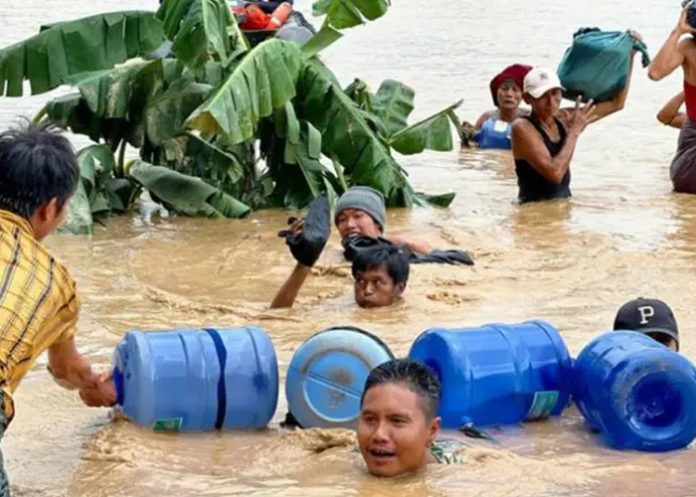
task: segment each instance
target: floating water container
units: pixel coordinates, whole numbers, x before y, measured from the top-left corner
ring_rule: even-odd
[[[113,356],[114,378],[118,395],[117,403],[124,414],[140,426],[162,430],[196,431],[214,429],[255,429],[265,427],[274,415],[277,403],[279,386],[277,362],[273,344],[265,332],[259,328],[252,326],[233,329],[184,329],[156,332],[129,331],[116,349]]]
[[[294,354],[288,368],[286,384],[286,393],[289,411],[298,423],[305,428],[319,427],[326,428],[344,427],[355,428],[360,410],[360,401],[366,380],[370,371],[375,367],[394,358],[389,348],[377,337],[365,331],[350,327],[338,327],[319,332],[302,344]]]
[[[600,431],[608,444],[615,448],[649,451],[666,451],[686,447],[696,436],[696,370],[691,362],[681,355],[672,351],[644,334],[631,331],[611,331],[593,340],[582,350],[575,363],[574,400],[589,426]]]
[[[490,324],[478,328],[456,329],[431,328],[419,336],[411,347],[409,358],[428,364],[436,373],[442,384],[442,390],[439,414],[445,428],[458,428],[470,422],[480,426],[515,423],[526,420],[534,420],[560,414],[569,403],[572,380],[572,361],[563,340],[553,326],[543,321],[531,321],[520,324]]]

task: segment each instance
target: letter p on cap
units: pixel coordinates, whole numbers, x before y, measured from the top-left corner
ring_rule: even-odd
[[[640,324],[643,325],[647,324],[649,318],[654,316],[655,312],[653,307],[651,306],[642,306],[644,307],[639,307],[638,310],[640,312],[641,318]]]

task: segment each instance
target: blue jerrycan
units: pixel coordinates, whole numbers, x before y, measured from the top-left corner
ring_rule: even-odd
[[[258,327],[249,326],[235,329],[183,329],[155,332],[129,331],[116,348],[113,357],[114,379],[118,395],[117,403],[124,414],[140,426],[157,430],[196,431],[215,429],[256,429],[265,427],[273,417],[277,406],[279,384],[277,362],[274,347],[268,335]]]
[[[561,337],[552,325],[543,321],[531,321],[519,324],[490,324],[475,328],[452,329],[436,328],[427,330],[416,339],[409,353],[409,358],[425,363],[433,369],[441,381],[442,389],[439,413],[443,427],[457,429],[469,423],[481,426],[515,423],[526,420],[536,420],[560,414],[569,403],[572,381],[572,361]]]
[[[612,448],[648,451],[666,451],[686,447],[696,436],[696,370],[691,362],[681,355],[672,351],[644,334],[631,331],[611,331],[600,336],[589,343],[576,359],[573,397],[580,411],[590,427],[601,432],[604,439]]]
[[[360,409],[360,402],[365,383],[370,371],[377,366],[394,358],[389,348],[380,339],[366,331],[351,327],[338,327],[321,331],[307,340],[296,350],[289,364],[286,382],[286,394],[289,411],[302,428],[333,428],[337,427],[356,428]]]

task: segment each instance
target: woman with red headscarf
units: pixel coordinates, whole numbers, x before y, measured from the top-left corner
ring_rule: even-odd
[[[475,139],[479,147],[485,149],[511,149],[511,124],[515,119],[529,114],[528,109],[519,109],[522,101],[522,92],[524,77],[531,70],[530,66],[515,64],[506,68],[492,79],[490,83],[491,95],[496,108],[486,112],[481,115],[475,125],[476,134]]]

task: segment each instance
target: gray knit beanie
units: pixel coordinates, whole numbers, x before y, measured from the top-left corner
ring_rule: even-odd
[[[338,217],[341,212],[347,209],[358,209],[368,213],[379,226],[384,230],[386,222],[386,214],[385,201],[383,195],[378,191],[370,187],[364,186],[355,186],[348,189],[338,200],[336,205],[334,222],[337,223]]]

